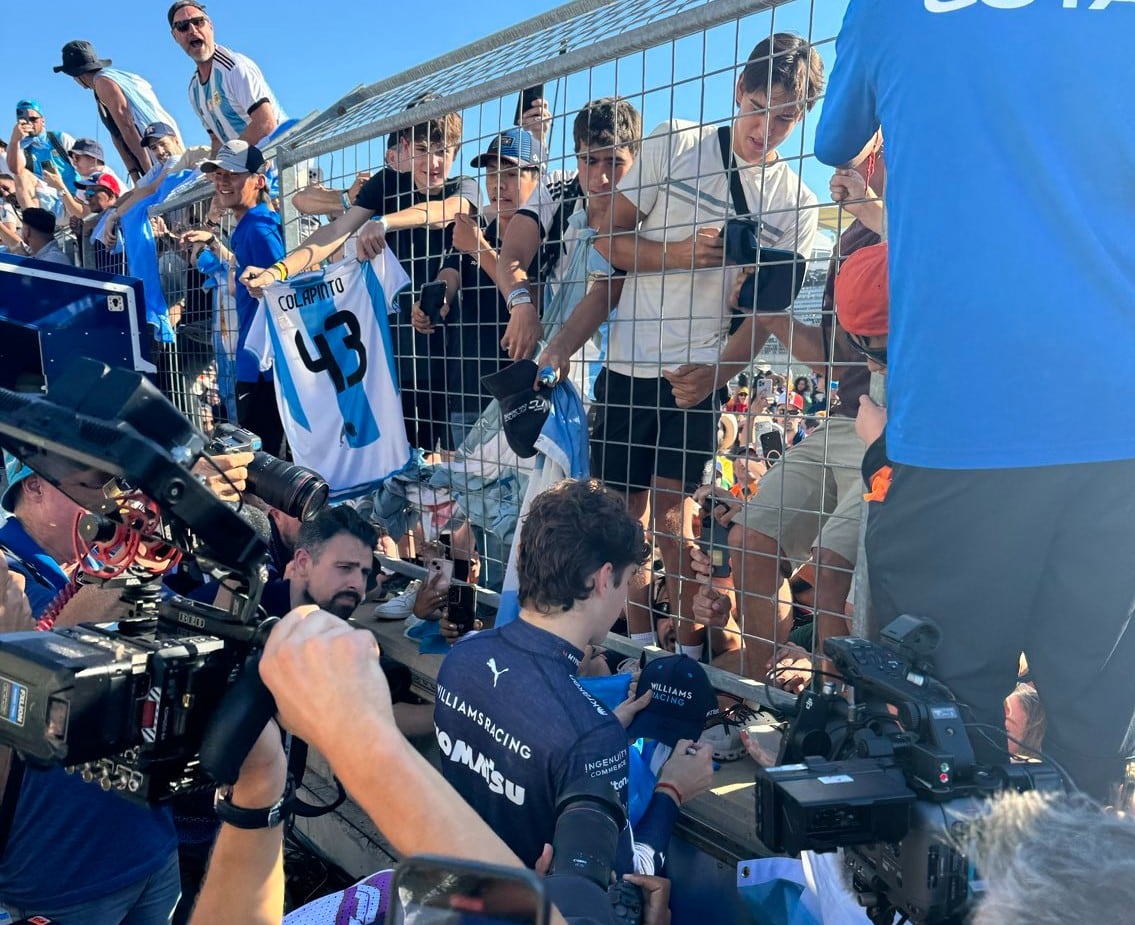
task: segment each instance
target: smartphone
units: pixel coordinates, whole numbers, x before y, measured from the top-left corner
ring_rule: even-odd
[[[476,586],[458,582],[450,584],[448,595],[448,619],[457,626],[461,636],[473,630],[476,614]]]
[[[533,86],[526,88],[519,94],[514,120],[514,125],[521,125],[523,113],[532,107],[535,100],[544,98],[544,84],[538,84]]]
[[[454,564],[451,560],[440,558],[431,558],[427,564],[428,572],[427,581],[433,583],[436,590],[440,592],[448,591],[452,584],[454,568]]]
[[[771,429],[760,434],[759,440],[763,456],[767,465],[772,466],[784,456],[784,441],[781,432],[776,429]]]
[[[731,573],[728,544],[729,526],[723,526],[714,515],[714,509],[722,502],[711,494],[703,501],[703,513],[699,545],[702,551],[710,560],[712,577],[728,577]]]
[[[446,284],[441,281],[434,281],[425,284],[420,291],[420,306],[422,310],[429,318],[432,324],[436,325],[442,323],[442,317],[441,312],[445,302]]]
[[[488,922],[506,925],[546,925],[549,918],[549,903],[542,879],[526,868],[507,868],[473,861],[422,855],[408,858],[397,865],[392,881],[386,925],[429,925],[434,922],[449,925],[483,925]]]

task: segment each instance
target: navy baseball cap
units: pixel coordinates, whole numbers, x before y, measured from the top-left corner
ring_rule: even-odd
[[[535,140],[527,130],[517,127],[513,127],[494,138],[486,151],[473,159],[470,166],[476,168],[499,161],[515,166],[530,167],[540,167],[541,163],[538,156]]]
[[[498,401],[501,413],[503,431],[510,447],[522,458],[530,458],[536,455],[536,442],[542,431],[551,410],[551,404],[544,391],[538,393],[532,388],[537,376],[537,365],[531,360],[520,360],[480,380],[484,389]]]
[[[143,146],[148,146],[158,139],[164,137],[176,136],[176,132],[173,127],[166,123],[160,121],[156,121],[145,126],[141,138],[141,142]]]
[[[655,658],[641,672],[635,694],[636,698],[649,690],[653,691],[653,696],[645,708],[638,713],[628,730],[629,738],[653,738],[673,748],[680,739],[698,740],[704,730],[707,717],[718,710],[716,694],[701,664],[685,654]]]
[[[265,164],[265,159],[258,148],[240,139],[235,139],[227,142],[220,148],[215,158],[202,161],[199,169],[204,173],[210,173],[222,169],[235,173],[256,173],[261,171]]]
[[[69,154],[83,154],[91,156],[101,163],[105,163],[105,156],[103,147],[97,140],[89,138],[80,138],[75,141],[70,149]]]

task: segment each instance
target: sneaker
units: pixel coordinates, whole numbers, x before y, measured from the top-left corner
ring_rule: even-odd
[[[699,740],[700,744],[712,745],[714,759],[721,762],[733,761],[741,758],[748,753],[741,737],[741,729],[758,717],[756,713],[743,703],[737,703],[726,710],[718,713],[708,720],[707,726]]]
[[[412,582],[406,589],[389,600],[379,604],[374,609],[373,614],[374,620],[385,621],[401,621],[411,615],[418,591],[421,584],[420,579]]]

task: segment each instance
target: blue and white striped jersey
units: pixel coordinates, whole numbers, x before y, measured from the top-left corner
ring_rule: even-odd
[[[132,120],[140,135],[144,133],[145,127],[154,122],[163,122],[171,126],[182,137],[175,120],[161,105],[150,83],[139,75],[107,66],[98,72],[97,77],[105,77],[117,84],[129,104]]]
[[[203,84],[195,69],[189,84],[190,103],[206,130],[223,142],[238,138],[250,122],[249,112],[259,104],[271,105],[275,111],[278,125],[287,118],[258,67],[251,59],[218,44],[215,49],[209,78]]]
[[[334,499],[359,495],[406,466],[411,454],[402,408],[388,315],[396,310],[394,300],[410,280],[389,247],[381,255],[370,262],[347,260],[269,287],[244,346],[259,356],[262,369],[273,368],[280,416],[296,463],[316,470],[328,481]]]

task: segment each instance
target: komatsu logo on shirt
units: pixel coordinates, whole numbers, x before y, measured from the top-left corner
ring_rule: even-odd
[[[464,765],[476,774],[480,775],[488,785],[491,793],[505,796],[511,802],[518,806],[523,806],[525,801],[525,788],[507,779],[495,766],[495,761],[485,756],[472,748],[462,739],[455,740],[435,726],[436,737],[442,754],[452,762]]]
[[[1065,9],[1085,9],[1091,11],[1104,10],[1114,3],[1133,3],[1135,0],[924,0],[925,8],[930,13],[950,13],[978,5],[983,5],[994,9],[1007,10],[1017,10],[1038,3],[1059,4]]]
[[[287,311],[313,304],[326,301],[333,300],[335,295],[344,293],[345,288],[344,281],[338,277],[334,277],[296,291],[286,293],[278,297],[277,304],[282,311]]]

